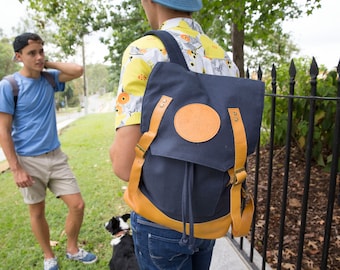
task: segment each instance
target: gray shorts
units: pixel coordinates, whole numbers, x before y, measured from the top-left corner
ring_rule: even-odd
[[[30,176],[34,179],[35,183],[30,187],[20,189],[26,204],[33,204],[41,202],[45,199],[47,187],[52,193],[54,193],[57,198],[63,195],[67,195],[81,193],[75,177],[68,164],[68,158],[66,154],[62,152],[60,148],[58,148],[50,152],[37,156],[18,156],[19,163]]]

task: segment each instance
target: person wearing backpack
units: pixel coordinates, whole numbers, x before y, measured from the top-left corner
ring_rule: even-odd
[[[68,164],[67,157],[61,150],[57,130],[54,94],[58,91],[63,91],[65,87],[65,82],[78,78],[83,74],[82,66],[72,63],[53,62],[45,60],[44,43],[39,34],[31,33],[23,33],[15,38],[13,45],[15,56],[15,60],[23,64],[21,70],[13,74],[14,82],[18,87],[17,101],[15,97],[13,83],[6,79],[1,80],[0,85],[0,143],[13,175],[15,184],[23,195],[24,202],[28,205],[32,231],[44,254],[44,270],[55,270],[59,269],[57,260],[50,245],[50,237],[49,226],[45,216],[45,205],[46,189],[49,188],[54,195],[62,200],[68,208],[68,214],[66,218],[65,229],[67,236],[66,258],[86,263],[93,263],[97,260],[97,256],[78,247],[78,237],[83,219],[85,205],[76,180]],[[52,76],[55,82],[49,82],[47,78]],[[42,72],[45,66],[51,70]]]
[[[116,105],[115,126],[116,132],[114,140],[109,151],[114,173],[122,180],[129,181],[132,173],[132,168],[136,155],[135,148],[141,148],[138,143],[142,135],[141,124],[143,98],[150,74],[157,63],[169,61],[169,57],[163,44],[156,36],[146,35],[132,42],[126,49],[123,55],[120,79],[117,96]],[[202,8],[202,0],[141,0],[141,4],[146,14],[149,24],[153,30],[161,29],[166,31],[174,37],[180,47],[186,63],[190,70],[197,73],[225,76],[239,77],[239,72],[237,67],[222,48],[204,33],[200,25],[192,19],[192,13],[198,11]],[[151,221],[132,210],[131,221],[136,254],[140,269],[193,269],[198,270],[209,269],[215,240],[211,239],[194,238],[192,245],[187,245],[183,240],[181,232]],[[166,175],[173,172],[163,171],[159,166],[159,174]],[[177,192],[181,192],[180,186]],[[164,200],[170,199],[164,196]]]

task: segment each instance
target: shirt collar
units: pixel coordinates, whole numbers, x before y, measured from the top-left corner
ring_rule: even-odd
[[[178,27],[180,28],[194,30],[202,34],[203,34],[203,31],[201,27],[197,22],[190,18],[185,18],[177,17],[179,18],[174,18],[164,21],[160,28],[162,30],[168,30],[172,28]]]

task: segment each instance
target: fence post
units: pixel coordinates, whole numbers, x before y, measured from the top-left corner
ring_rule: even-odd
[[[340,93],[340,77],[339,79],[340,71],[340,60],[337,68],[338,78],[338,91],[337,96],[338,98],[336,107],[335,126],[333,141],[332,152],[332,159],[330,181],[329,185],[327,211],[324,238],[323,250],[322,254],[321,269],[327,269],[327,262],[331,232],[331,228],[333,216],[334,205],[335,201],[336,183],[337,174],[338,168],[339,150],[340,142],[339,144],[340,130],[340,99],[339,101]]]
[[[277,85],[276,82],[276,69],[273,63],[271,74],[272,80],[271,86],[272,84],[272,93],[273,95],[271,101],[271,116],[270,139],[269,161],[268,170],[268,182],[266,206],[265,221],[263,246],[262,257],[262,269],[265,269],[267,253],[268,237],[269,226],[270,216],[271,192],[272,181],[273,163],[274,140],[275,126],[276,101],[276,89]]]
[[[293,100],[295,84],[296,70],[295,65],[293,60],[291,60],[290,69],[289,67],[290,83],[289,81],[290,89],[289,93],[292,97],[288,101],[288,117],[287,121],[286,144],[286,150],[284,168],[284,177],[282,185],[283,189],[282,196],[282,203],[280,215],[281,215],[280,222],[279,247],[278,252],[278,258],[277,269],[280,270],[282,262],[283,245],[284,239],[284,232],[286,212],[287,204],[288,184],[289,180],[289,167],[291,151],[291,136],[292,130],[293,108]]]
[[[301,216],[301,221],[299,241],[298,254],[297,260],[296,269],[301,269],[302,260],[303,256],[303,252],[305,233],[307,215],[308,205],[308,199],[310,183],[310,175],[312,155],[313,142],[314,126],[315,104],[315,98],[317,90],[317,78],[319,71],[317,64],[314,57],[313,58],[312,63],[310,69],[310,74],[311,78],[310,82],[311,86],[311,93],[309,119],[309,127],[306,146],[306,167],[304,181],[304,187],[302,207]]]
[[[258,189],[259,175],[260,155],[260,153],[261,131],[259,134],[257,147],[256,148],[255,157],[255,161],[254,190],[253,194],[254,202],[255,202],[257,202],[258,198]],[[251,262],[253,262],[255,246],[254,245],[255,240],[256,220],[256,203],[255,203],[254,208],[254,214],[251,227],[250,251],[250,253],[249,258]],[[260,65],[258,69],[257,76],[258,80],[262,81],[262,71]],[[248,77],[249,73],[247,68]]]

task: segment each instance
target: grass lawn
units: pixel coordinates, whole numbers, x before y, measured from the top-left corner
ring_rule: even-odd
[[[78,269],[106,269],[112,253],[112,248],[110,244],[111,237],[104,227],[104,223],[114,215],[118,215],[128,212],[129,209],[123,200],[123,187],[126,183],[116,178],[112,171],[108,151],[113,139],[114,133],[112,112],[103,114],[90,114],[77,120],[61,133],[60,138],[63,150],[69,157],[69,163],[78,180],[86,205],[84,220],[79,239],[79,245],[92,252],[96,253],[99,258],[98,262],[92,265],[86,265],[76,262],[69,261],[65,258],[66,238],[64,231],[64,223],[67,210],[62,201],[57,199],[49,192],[46,201],[46,215],[50,226],[51,240],[59,243],[53,248],[59,261],[60,268],[69,270]],[[34,269],[43,269],[43,254],[31,231],[27,206],[23,202],[20,192],[14,184],[12,174],[8,171],[0,175],[0,210],[1,214],[0,223],[0,246],[1,270]]]

